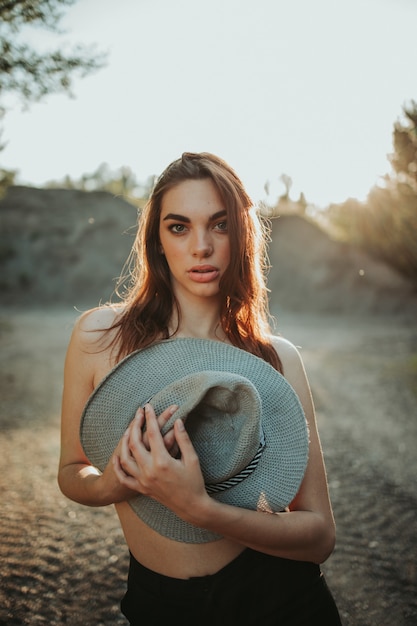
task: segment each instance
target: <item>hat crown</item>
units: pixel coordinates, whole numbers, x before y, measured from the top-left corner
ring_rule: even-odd
[[[218,483],[233,477],[241,471],[252,461],[258,450],[262,438],[261,415],[261,399],[254,385],[245,377],[232,373],[213,371],[204,371],[188,375],[172,383],[149,400],[158,415],[171,404],[177,404],[179,408],[163,429],[164,434],[172,427],[175,419],[182,418],[198,455],[202,471],[206,484]]]

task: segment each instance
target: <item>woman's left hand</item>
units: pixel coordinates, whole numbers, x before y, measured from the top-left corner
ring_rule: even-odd
[[[127,487],[145,495],[152,497],[173,511],[183,519],[187,519],[187,514],[199,501],[203,502],[208,496],[206,491],[198,457],[182,421],[178,418],[174,425],[174,436],[180,452],[180,458],[173,458],[165,445],[153,407],[148,403],[142,412],[139,412],[124,435],[121,445],[120,454],[115,461],[115,470],[121,483]],[[143,428],[146,421],[147,444],[145,446]]]

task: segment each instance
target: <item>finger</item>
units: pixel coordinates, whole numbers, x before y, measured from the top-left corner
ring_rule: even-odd
[[[169,448],[169,452],[172,457],[176,459],[179,459],[180,457],[181,456],[179,447],[177,443],[175,442],[171,448]]]
[[[113,469],[116,476],[120,483],[128,488],[133,490],[138,491],[138,484],[136,479],[125,472],[121,464],[120,457],[116,455],[113,458]]]
[[[170,456],[174,458],[178,458],[179,452],[179,448],[177,443],[175,437],[174,429],[172,428],[163,438],[166,450],[169,452]]]
[[[132,441],[136,442],[135,449],[136,452],[141,444],[140,437],[137,432],[141,433],[140,424],[142,418],[135,418],[128,428],[120,441],[119,456],[121,468],[128,476],[137,476],[138,472],[138,462],[136,457],[133,453]]]
[[[143,442],[143,429],[145,422],[144,410],[143,407],[139,407],[136,413],[134,418],[128,428],[129,434],[129,442],[133,438],[139,439]]]
[[[157,418],[158,425],[160,430],[162,431],[164,427],[174,413],[178,409],[178,405],[171,405],[160,414]],[[164,435],[165,444],[168,450],[172,447],[174,439],[173,433],[165,439],[172,429]],[[149,440],[146,428],[143,433],[142,439],[145,446],[149,451]],[[145,423],[145,419],[142,425],[142,430]],[[138,416],[139,409],[137,413]]]
[[[138,428],[142,429],[144,425],[145,421],[144,415],[144,411],[143,407],[139,407],[136,412],[134,418],[129,425],[128,430],[131,432],[136,429]]]
[[[129,453],[135,464],[140,468],[146,460],[148,454],[149,456],[150,449],[148,437],[144,431],[145,421],[146,423],[145,412],[143,408],[137,412],[137,416],[133,421],[129,430],[128,437],[128,442],[127,442]]]
[[[152,406],[148,402],[144,407],[145,418],[146,424],[146,428],[150,450],[154,450],[156,452],[160,451],[165,450],[165,445],[163,439],[156,416],[155,412]]]
[[[112,459],[113,469],[120,482],[124,482],[128,479],[131,479],[132,477],[128,475],[124,469],[121,464],[121,460],[119,455],[114,455]]]
[[[128,436],[127,432],[123,437],[120,446],[119,454],[115,456],[119,465],[126,476],[132,476],[135,469],[135,461],[131,454],[129,447]]]
[[[160,430],[162,430],[166,423],[167,423],[178,408],[178,406],[176,405],[171,405],[165,409],[157,418],[159,426],[160,426]]]
[[[179,448],[182,458],[185,463],[191,463],[198,462],[198,457],[190,438],[181,419],[176,419],[174,426],[174,430],[175,438]]]
[[[151,405],[148,402],[143,408],[142,412],[138,411],[138,419],[135,418],[129,431],[128,442],[129,452],[134,459],[139,468],[143,468],[145,464],[151,462],[149,456],[152,452],[151,445],[151,439],[154,441],[153,446],[155,451],[159,450],[161,445],[165,448],[155,412]],[[146,425],[146,433],[144,429]]]

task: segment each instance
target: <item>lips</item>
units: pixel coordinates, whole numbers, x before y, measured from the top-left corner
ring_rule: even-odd
[[[210,282],[217,279],[220,273],[216,267],[209,265],[203,265],[199,266],[195,266],[190,269],[188,273],[190,277],[193,281],[201,283]]]

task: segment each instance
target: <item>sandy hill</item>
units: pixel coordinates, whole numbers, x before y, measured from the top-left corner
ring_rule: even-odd
[[[415,287],[392,268],[383,262],[377,260],[348,244],[333,240],[314,223],[297,215],[287,215],[272,220],[271,243],[269,249],[269,258],[271,266],[268,284],[273,294],[272,303],[282,309],[311,311],[361,313],[417,313],[417,295]]]
[[[76,306],[92,306],[111,297],[115,284],[114,279],[119,276],[134,239],[137,209],[122,199],[103,192],[88,193],[75,190],[54,190],[20,187],[11,187],[0,203],[0,261],[1,265],[0,286],[4,298],[11,304],[33,305],[38,306],[44,303],[70,304]]]
[[[103,192],[88,193],[75,190],[50,190],[16,186],[10,188],[0,203],[0,286],[3,305],[40,307],[44,304],[63,304],[83,308],[92,306],[111,297],[116,279],[120,274],[133,242],[137,212],[135,207],[122,199]],[[298,216],[283,216],[273,220],[269,253],[271,265],[268,282],[271,292],[271,307],[273,311],[286,310],[361,313],[417,312],[417,298],[412,286],[392,269],[345,244],[331,240],[318,226]]]

